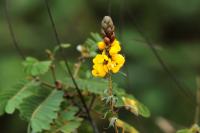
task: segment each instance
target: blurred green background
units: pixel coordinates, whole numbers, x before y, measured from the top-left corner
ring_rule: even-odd
[[[200,73],[200,44],[200,0],[157,0],[153,1],[145,0],[76,0],[51,0],[50,5],[55,21],[60,38],[63,43],[69,43],[73,44],[71,48],[66,54],[70,56],[73,61],[79,54],[76,50],[76,45],[83,43],[90,34],[90,32],[100,32],[101,19],[110,11],[116,27],[117,37],[121,42],[123,46],[123,52],[126,58],[126,65],[122,71],[128,73],[126,78],[120,74],[113,76],[118,83],[142,102],[147,105],[152,114],[150,118],[137,118],[123,112],[119,115],[124,119],[134,125],[137,129],[143,133],[157,133],[164,132],[157,122],[161,123],[159,118],[161,117],[168,121],[176,129],[192,126],[193,122],[195,109],[196,76]],[[34,56],[43,59],[47,58],[44,52],[46,48],[52,49],[55,45],[55,39],[43,0],[9,0],[8,5],[12,23],[17,40],[25,55]],[[21,78],[24,77],[21,62],[22,60],[13,46],[5,17],[4,6],[4,0],[0,0],[0,5],[0,89],[5,89],[9,88]],[[143,37],[138,33],[137,28],[133,22],[133,17],[143,30],[143,31],[153,43],[154,46],[172,73],[178,78],[186,93],[178,88],[163,69],[157,60]],[[0,133],[21,133],[26,132],[26,123],[17,116],[4,115],[3,117],[0,117]]]

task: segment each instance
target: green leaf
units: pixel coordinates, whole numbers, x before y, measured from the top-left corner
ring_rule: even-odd
[[[78,85],[81,90],[86,90],[92,93],[96,94],[103,95],[103,92],[106,91],[104,90],[108,88],[108,82],[104,80],[98,79],[76,79],[76,81]],[[72,78],[66,78],[64,83],[67,83],[66,86],[74,88],[74,85],[71,79]]]
[[[78,108],[74,106],[68,106],[66,110],[62,111],[59,116],[58,119],[56,119],[54,127],[53,126],[51,130],[52,132],[50,133],[56,133],[60,131],[60,132],[65,133],[70,133],[74,131],[76,129],[81,125],[82,119],[79,118],[75,116],[76,112],[77,114]]]
[[[97,44],[98,42],[103,40],[101,36],[97,33],[91,33],[91,37],[86,40],[84,44],[84,48],[85,46],[89,52],[90,56],[93,57],[97,54],[96,52],[97,48]]]
[[[200,129],[198,125],[196,124],[192,125],[193,126],[189,129],[182,129],[177,131],[176,133],[199,133],[200,131]]]
[[[137,105],[139,110],[139,114],[144,117],[150,117],[150,112],[148,108],[143,104],[139,102],[138,101],[138,105]]]
[[[75,117],[76,112],[77,114],[78,108],[73,106],[69,106],[66,110],[61,112],[61,114],[60,114],[62,119],[65,121],[69,121],[74,119]]]
[[[32,57],[27,57],[25,61],[23,62],[24,70],[27,75],[36,76],[42,75],[46,73],[49,69],[51,64],[51,61],[39,61],[36,59]]]
[[[7,113],[12,114],[15,110],[15,109],[19,107],[19,106],[23,101],[23,99],[30,96],[34,94],[35,90],[36,92],[38,87],[39,89],[39,83],[33,80],[34,81],[30,81],[24,80],[22,81],[21,81],[16,85],[12,88],[11,89],[7,89],[3,90],[0,94],[0,109],[1,114],[3,114],[5,109],[6,114]]]
[[[92,31],[91,35],[93,39],[97,42],[102,41],[102,38],[99,33],[93,33]]]
[[[71,121],[68,123],[64,125],[60,128],[60,131],[64,133],[70,133],[74,131],[76,129],[81,125],[81,120],[80,119],[76,119],[78,120]]]
[[[134,105],[128,105],[128,106],[132,108],[132,110],[127,109],[138,116],[138,114],[144,117],[148,117],[150,116],[150,112],[147,107],[143,104],[141,103],[137,100],[131,95],[126,94],[126,92],[122,89],[118,87],[114,82],[113,84],[113,93],[118,99],[118,100],[115,106],[118,107],[125,107],[127,106],[124,102],[122,98],[124,97],[129,99],[136,102],[136,104]],[[104,91],[108,88],[108,82],[107,80],[99,79],[93,79],[95,78],[87,79],[82,79],[78,78],[80,79],[76,79],[76,81],[78,85],[81,90],[88,91],[95,94],[103,96],[104,95]],[[65,86],[74,88],[74,85],[71,79],[72,78],[66,78],[64,82],[64,83],[68,83]]]
[[[135,114],[136,115],[140,115],[144,117],[148,117],[150,116],[150,112],[148,108],[143,104],[136,99],[131,95],[129,95],[125,93],[123,93],[125,94],[121,93],[117,95],[119,100],[119,103],[115,106],[118,107],[126,107],[124,108],[131,112]]]
[[[63,100],[63,91],[54,90],[50,92],[46,89],[47,90],[43,89],[44,90],[41,90],[39,94],[34,96],[29,97],[24,100],[23,104],[21,104],[20,109],[21,116],[29,120],[31,129],[35,133],[43,131],[41,130],[46,130],[50,129],[51,126],[50,125],[53,121],[53,120],[57,118],[57,113],[60,109],[60,106]]]
[[[176,132],[177,133],[193,133],[189,131],[191,130],[190,129],[183,129]]]

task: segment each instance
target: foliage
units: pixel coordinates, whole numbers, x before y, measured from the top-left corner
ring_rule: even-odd
[[[200,129],[198,125],[196,124],[194,124],[191,128],[183,129],[177,131],[176,133],[196,133],[200,132]]]
[[[58,114],[57,114],[60,109],[60,106],[63,100],[63,93],[62,91],[54,90],[50,92],[47,91],[49,90],[40,90],[39,94],[38,95],[34,95],[23,100],[25,101],[20,105],[20,110],[21,116],[26,118],[29,122],[32,130],[32,132],[40,132],[43,130],[49,130],[51,126],[49,125],[54,121],[52,120],[56,119]]]
[[[32,57],[27,57],[25,61],[23,62],[24,68],[24,72],[28,75],[34,76],[38,76],[46,73],[48,70],[51,64],[51,61],[39,61],[36,59]]]
[[[189,5],[187,0],[177,1],[150,1],[129,0],[124,3],[121,1],[111,1],[111,13],[115,21],[119,23],[117,28],[121,43],[123,44],[123,49],[128,63],[126,65],[128,73],[129,83],[122,76],[118,75],[114,77],[117,84],[126,89],[129,94],[133,94],[143,102],[147,104],[153,115],[151,119],[145,119],[139,118],[139,122],[144,123],[145,128],[137,125],[137,119],[129,117],[124,113],[119,116],[126,120],[131,121],[140,129],[144,129],[144,132],[157,132],[158,128],[152,120],[156,117],[161,115],[172,122],[181,126],[188,125],[193,117],[194,105],[187,101],[191,98],[183,96],[181,90],[177,90],[170,79],[162,69],[144,40],[139,36],[135,26],[131,18],[132,17],[138,22],[147,34],[148,37],[153,41],[155,46],[163,59],[175,76],[179,78],[183,86],[186,86],[194,93],[195,84],[194,79],[199,70],[199,58],[200,54],[199,49],[200,49],[199,40],[197,35],[199,30],[197,27],[198,20],[199,0],[191,0]],[[32,56],[44,61],[44,49],[53,47],[55,40],[49,26],[49,22],[43,1],[37,0],[22,0],[20,1],[10,1],[8,6],[11,16],[14,32],[21,48],[25,55]],[[69,42],[73,44],[71,49],[66,51],[65,55],[70,55],[70,61],[74,59],[77,54],[73,49],[74,45],[81,42],[90,30],[99,31],[97,28],[97,22],[102,14],[106,12],[108,7],[105,0],[90,1],[90,2],[81,0],[71,1],[57,0],[59,1],[51,1],[50,4],[54,16],[56,16],[55,22],[59,35],[63,42]],[[21,68],[21,60],[11,43],[11,39],[5,19],[3,7],[4,0],[1,2],[2,16],[2,20],[0,23],[0,36],[1,44],[0,68],[1,72],[0,77],[0,94],[9,89],[11,85],[17,83],[17,80],[25,78]],[[1,132],[24,132],[24,122],[14,116],[10,117],[4,115],[1,119]],[[63,79],[59,76],[64,75],[62,70],[56,69],[58,79]],[[87,62],[82,69],[86,70],[86,66],[91,64]],[[5,108],[0,108],[1,112],[5,112]],[[118,100],[117,104],[123,102]],[[158,15],[161,11],[163,15]],[[2,107],[3,100],[0,105]],[[176,109],[173,105],[177,105]]]
[[[23,61],[24,71],[28,78],[19,82],[17,85],[10,89],[2,91],[0,94],[0,106],[1,114],[6,113],[11,114],[15,113],[16,108],[20,113],[21,118],[25,120],[29,123],[28,132],[38,133],[41,132],[46,132],[55,133],[59,132],[68,133],[78,130],[79,126],[87,119],[80,114],[85,114],[84,109],[81,104],[73,104],[77,102],[81,102],[77,99],[77,94],[75,86],[70,76],[67,75],[65,78],[58,80],[53,66],[57,65],[55,61],[56,60],[56,53],[59,52],[60,47],[55,47],[52,52],[49,50],[47,51],[49,59],[44,61],[40,61],[37,59],[32,57],[28,57]],[[106,112],[103,110],[107,109],[107,104],[110,100],[114,100],[116,104],[113,106],[117,109],[124,108],[136,115],[140,115],[145,117],[149,117],[150,113],[146,106],[145,106],[137,100],[131,95],[127,94],[124,90],[118,87],[117,83],[113,83],[113,92],[114,96],[109,99],[106,95],[108,88],[109,83],[106,79],[102,79],[92,78],[86,74],[80,78],[79,75],[76,75],[75,80],[84,98],[86,103],[89,104],[92,96],[102,99],[102,101],[96,101],[94,107],[91,106],[90,111],[99,112],[104,116]],[[92,39],[90,37],[82,46],[83,49],[79,50],[82,58],[87,59],[94,56],[96,49],[96,44],[101,38],[97,33],[91,33]],[[119,126],[118,124],[119,128],[123,128],[127,131],[138,131],[133,127],[118,119],[115,124],[124,123]],[[45,78],[51,72],[54,79],[55,84],[51,84],[51,82]],[[81,65],[83,66],[85,62],[78,62],[81,63],[78,69],[75,64],[73,72],[81,71],[85,71],[81,69]],[[69,48],[70,44],[62,44],[60,48]],[[99,111],[96,107],[100,104],[101,108]],[[105,99],[107,97],[107,102],[102,105]],[[126,101],[128,98],[129,102]]]
[[[33,80],[31,81],[23,80],[18,83],[13,88],[5,90],[4,91],[0,93],[0,107],[2,111],[1,113],[5,112],[10,114],[14,113],[15,109],[18,108],[19,108],[19,106],[23,101],[23,99],[28,97],[36,93],[36,89],[39,87],[39,83],[37,81]]]

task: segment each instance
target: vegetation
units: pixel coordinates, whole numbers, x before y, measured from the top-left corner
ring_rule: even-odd
[[[4,68],[1,78],[8,77],[0,81],[0,100],[0,114],[2,119],[6,119],[4,124],[14,128],[3,128],[2,132],[54,133],[87,132],[101,133],[99,132],[132,133],[146,132],[185,133],[196,133],[200,132],[199,124],[200,98],[200,80],[198,77],[198,44],[191,47],[186,46],[176,45],[175,50],[165,45],[161,46],[154,43],[149,37],[143,27],[129,10],[128,4],[138,5],[127,0],[127,9],[123,8],[122,2],[116,2],[110,1],[106,4],[107,13],[102,13],[103,18],[102,22],[94,23],[99,28],[101,24],[101,32],[93,33],[94,29],[92,29],[90,24],[77,35],[72,32],[78,28],[78,24],[73,22],[82,22],[86,25],[85,20],[73,21],[70,36],[73,41],[63,39],[62,31],[63,25],[59,21],[59,10],[65,2],[52,2],[45,0],[42,4],[38,1],[20,2],[33,9],[32,13],[38,15],[37,10],[44,10],[47,16],[44,16],[29,18],[28,23],[36,23],[40,19],[44,19],[43,24],[48,24],[48,29],[43,37],[39,35],[40,40],[38,44],[33,45],[34,38],[39,32],[24,38],[26,43],[31,40],[30,46],[23,45],[19,40],[18,36],[21,36],[26,33],[25,28],[20,30],[21,35],[16,34],[15,29],[19,28],[11,14],[12,10],[20,16],[16,10],[10,7],[14,7],[11,1],[5,0],[2,5],[5,13],[5,23],[9,28],[1,30],[10,38],[17,54],[21,56],[21,61],[12,54],[12,56],[6,53],[0,53],[5,56],[5,65],[0,57],[2,64],[0,68]],[[119,18],[116,18],[113,6],[118,3],[120,5]],[[78,0],[78,3],[74,2],[78,10],[85,3]],[[28,18],[25,13],[31,10],[22,10],[21,18]],[[50,36],[49,32],[50,27],[53,32],[56,42]],[[12,67],[21,62],[22,65],[12,69]],[[10,119],[14,121],[13,124],[6,124],[10,123]],[[123,18],[126,14],[129,20]],[[195,83],[194,77],[197,77],[197,83]],[[56,44],[50,47],[51,42]],[[71,11],[76,12],[69,8],[66,10]],[[6,39],[1,41],[6,44]],[[10,113],[12,118],[7,118]],[[123,20],[126,20],[123,28]],[[138,90],[140,88],[148,88],[146,89]],[[102,3],[99,0],[95,3]],[[174,90],[167,90],[172,87]],[[103,16],[108,13],[109,16]],[[114,22],[110,16],[113,16]],[[88,34],[81,35],[84,32]],[[89,18],[92,16],[84,16]],[[23,25],[27,25],[18,21]],[[12,88],[10,84],[14,84]],[[18,127],[18,123],[22,125]],[[126,11],[125,15],[122,14]],[[171,101],[168,105],[167,102]],[[43,46],[41,44],[45,42]]]

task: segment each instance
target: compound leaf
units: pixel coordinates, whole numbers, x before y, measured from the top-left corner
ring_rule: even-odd
[[[51,64],[51,61],[39,61],[35,58],[31,57],[27,57],[25,61],[23,62],[24,70],[27,75],[33,76],[37,76],[45,74],[49,69]]]
[[[23,99],[28,97],[32,95],[39,88],[39,84],[38,82],[33,80],[34,81],[23,80],[18,83],[12,88],[11,89],[7,89],[3,90],[0,94],[0,106],[1,114],[5,113],[4,112],[4,111],[9,114],[12,114],[15,110],[15,109],[19,107],[19,106],[23,101]]]
[[[57,114],[60,109],[60,106],[63,100],[63,91],[54,90],[50,92],[49,91],[44,89],[45,90],[41,90],[39,94],[25,99],[25,102],[20,106],[21,116],[29,120],[31,129],[35,133],[43,131],[41,130],[46,130],[50,129],[51,126],[49,125],[54,121],[52,120],[56,119],[58,114]]]

